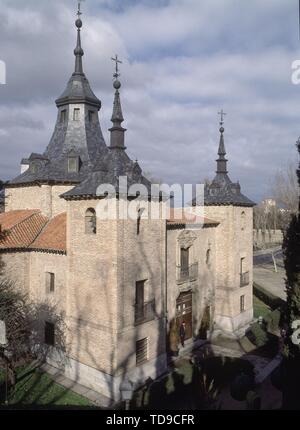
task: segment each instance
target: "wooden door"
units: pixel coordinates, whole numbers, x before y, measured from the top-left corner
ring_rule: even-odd
[[[185,322],[186,326],[186,334],[185,339],[193,338],[192,337],[193,334],[192,329],[192,317],[193,319],[192,310],[192,294],[191,292],[187,292],[185,293],[181,293],[178,298],[176,302],[176,321],[178,329],[178,331],[182,322]]]

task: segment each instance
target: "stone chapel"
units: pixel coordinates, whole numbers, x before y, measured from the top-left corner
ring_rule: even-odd
[[[55,322],[47,317],[39,323],[45,335],[44,340],[50,347],[48,362],[62,371],[66,376],[115,400],[120,399],[120,385],[124,379],[129,380],[137,387],[150,377],[154,378],[166,371],[171,325],[176,331],[184,320],[186,327],[186,348],[217,335],[240,337],[252,320],[253,202],[243,195],[239,183],[233,183],[228,176],[223,121],[221,123],[216,175],[210,184],[205,185],[204,202],[204,220],[201,228],[190,228],[190,222],[183,216],[175,216],[179,208],[171,210],[169,219],[162,216],[166,200],[160,195],[153,203],[160,215],[155,219],[147,219],[142,211],[137,211],[137,219],[100,219],[97,215],[97,206],[104,197],[97,192],[100,184],[111,184],[117,192],[105,196],[111,203],[129,198],[119,187],[119,177],[126,177],[128,185],[142,184],[147,191],[138,197],[146,206],[151,199],[151,183],[144,175],[138,162],[130,159],[126,151],[120,93],[121,84],[116,71],[114,85],[115,89],[109,146],[105,141],[99,121],[101,102],[94,93],[84,72],[81,40],[82,22],[80,15],[76,21],[77,41],[75,51],[75,69],[64,91],[56,101],[57,119],[50,142],[42,154],[33,153],[21,161],[21,173],[5,186],[5,210],[0,215],[1,230],[7,233],[0,243],[0,253],[7,266],[5,276],[27,292],[32,302],[51,302],[63,317],[66,325],[66,348],[62,351],[57,343]]]

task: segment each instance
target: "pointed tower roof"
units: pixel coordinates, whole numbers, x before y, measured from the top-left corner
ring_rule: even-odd
[[[137,184],[141,184],[145,186],[147,190],[147,195],[151,194],[151,182],[143,176],[141,168],[137,162],[130,159],[126,152],[126,148],[124,144],[124,139],[126,130],[121,125],[124,120],[121,106],[120,93],[121,84],[119,80],[118,64],[121,63],[117,57],[112,59],[116,62],[116,71],[114,75],[115,80],[113,85],[115,90],[113,109],[111,120],[114,126],[109,129],[111,136],[109,151],[105,158],[96,162],[94,167],[94,171],[81,183],[73,189],[64,194],[63,197],[68,200],[80,198],[83,199],[91,197],[97,197],[97,190],[100,184],[109,184],[114,186],[117,194],[122,194],[124,191],[123,187],[120,189],[120,177],[126,177],[128,189],[132,185]]]
[[[224,128],[224,115],[226,115],[222,110],[219,114],[221,115],[220,128],[220,136],[218,152],[216,175],[211,184],[205,185],[204,196],[204,204],[207,206],[230,205],[237,206],[251,207],[256,204],[241,193],[241,188],[239,182],[235,183],[232,182],[228,175],[226,154],[224,136],[225,129]],[[196,204],[196,199],[194,199],[192,204]]]
[[[121,86],[120,80],[116,79],[113,85],[115,90],[113,109],[111,120],[113,124],[113,127],[109,129],[110,133],[110,149],[126,149],[124,141],[125,141],[125,135],[126,129],[121,125],[124,120],[122,110],[119,90]]]
[[[227,174],[227,161],[229,161],[225,158],[226,154],[224,139],[224,132],[225,130],[223,126],[221,126],[219,130],[220,132],[220,139],[218,153],[219,156],[217,160],[217,169],[216,173],[220,173]]]
[[[9,183],[12,186],[33,183],[72,183],[77,184],[86,178],[89,172],[93,171],[96,160],[103,160],[108,153],[108,149],[104,141],[98,117],[98,111],[101,106],[101,102],[94,94],[84,73],[82,60],[84,53],[81,44],[81,33],[82,23],[79,3],[78,17],[76,21],[77,35],[77,44],[74,51],[75,59],[75,69],[62,96],[56,102],[58,109],[58,116],[53,135],[44,153],[40,154],[32,154],[27,161],[28,169]]]
[[[101,101],[96,97],[91,88],[89,82],[84,73],[83,68],[83,60],[84,52],[81,45],[81,29],[83,25],[82,21],[80,17],[81,14],[80,9],[80,3],[79,5],[79,9],[77,14],[78,18],[75,23],[77,30],[77,42],[75,50],[74,48],[75,62],[75,69],[67,85],[67,87],[60,97],[56,101],[57,107],[73,103],[73,104],[80,103],[87,103],[99,109],[101,108]]]
[[[115,93],[113,107],[113,111],[112,115],[111,120],[112,121],[114,126],[120,125],[124,120],[122,110],[119,90],[121,86],[121,84],[117,79],[114,83]]]

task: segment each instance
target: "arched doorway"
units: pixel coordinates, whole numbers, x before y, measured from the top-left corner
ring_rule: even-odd
[[[179,328],[182,322],[185,322],[186,326],[186,334],[185,338],[186,340],[192,338],[193,333],[192,328],[192,321],[193,317],[192,310],[192,292],[190,291],[188,292],[184,292],[179,295],[176,301],[176,324],[179,330]]]

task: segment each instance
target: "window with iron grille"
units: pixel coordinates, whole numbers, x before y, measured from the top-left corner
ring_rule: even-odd
[[[53,273],[47,272],[46,275],[46,292],[49,293],[53,293],[55,290],[55,274]]]
[[[240,297],[240,311],[241,313],[245,311],[245,296],[243,295],[241,296]]]
[[[138,340],[136,343],[136,365],[139,365],[147,361],[148,359],[148,338],[143,338],[145,339]]]
[[[49,345],[50,346],[54,346],[55,344],[55,326],[53,323],[45,321],[45,344]]]

